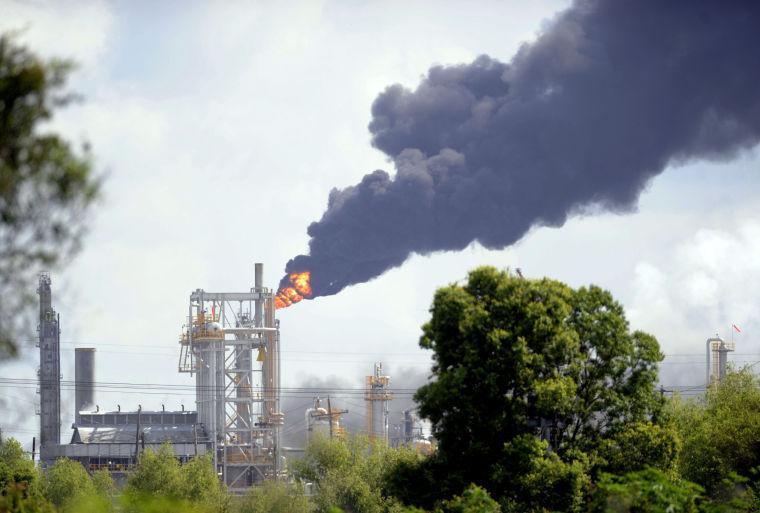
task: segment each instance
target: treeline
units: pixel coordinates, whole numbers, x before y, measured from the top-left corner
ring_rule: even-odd
[[[80,463],[62,458],[44,474],[32,463],[17,441],[8,438],[0,446],[0,512],[51,513],[177,512],[202,513],[417,513],[494,513],[508,511],[544,511],[715,513],[760,511],[760,381],[748,370],[730,373],[721,385],[708,391],[704,397],[689,402],[676,397],[664,401],[660,421],[635,424],[599,447],[598,461],[570,473],[546,447],[531,454],[540,469],[525,477],[537,486],[528,497],[506,502],[497,498],[511,490],[489,490],[471,483],[453,497],[423,487],[415,491],[407,479],[411,468],[421,473],[414,481],[424,480],[430,459],[406,448],[393,449],[358,436],[342,441],[316,438],[308,447],[304,458],[291,463],[292,479],[288,482],[269,482],[241,497],[230,495],[216,477],[210,458],[202,455],[181,466],[168,444],[156,452],[147,449],[129,475],[126,486],[119,491],[105,469],[88,474]],[[428,510],[408,504],[408,494],[439,495]],[[559,510],[548,504],[562,500],[569,506]],[[544,505],[531,497],[544,495]]]
[[[421,513],[658,512],[677,513],[760,512],[760,383],[749,368],[729,373],[720,385],[711,386],[703,396],[689,401],[665,397],[657,389],[657,368],[663,357],[656,339],[646,333],[631,331],[622,307],[608,292],[594,286],[575,289],[550,279],[528,280],[486,266],[471,272],[466,283],[439,288],[432,303],[430,321],[423,327],[422,346],[433,351],[432,380],[415,394],[420,414],[430,421],[438,450],[425,457],[407,448],[393,449],[356,436],[345,441],[317,439],[308,446],[304,458],[291,463],[290,482],[269,482],[243,497],[233,497],[220,485],[209,460],[200,456],[182,467],[167,445],[156,453],[147,450],[129,475],[126,486],[117,493],[107,473],[88,475],[78,463],[62,460],[42,476],[13,441],[4,442],[0,456],[0,511],[87,511],[237,513]]]

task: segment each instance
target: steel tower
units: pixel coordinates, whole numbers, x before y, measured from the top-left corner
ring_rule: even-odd
[[[190,295],[188,318],[180,340],[181,345],[179,371],[195,374],[198,419],[212,439],[214,463],[223,481],[232,492],[242,493],[253,484],[280,476],[280,429],[285,418],[280,411],[280,373],[279,324],[275,317],[274,291],[263,287],[263,265],[256,263],[254,287],[247,292],[207,292],[199,288]]]
[[[38,371],[40,402],[40,460],[44,462],[47,458],[47,449],[60,443],[60,331],[59,324],[60,318],[52,307],[51,279],[48,273],[40,273],[39,284],[37,291],[39,296],[39,320],[38,331],[39,337],[38,346],[40,350],[40,366]]]

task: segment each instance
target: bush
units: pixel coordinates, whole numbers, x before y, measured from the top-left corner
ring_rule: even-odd
[[[277,481],[265,481],[263,485],[251,488],[247,495],[240,501],[236,512],[241,513],[309,513],[313,509],[300,484],[291,485]]]
[[[414,452],[406,448],[393,449],[382,443],[369,441],[367,437],[356,436],[344,441],[316,438],[307,447],[305,457],[301,460],[294,463],[295,474],[300,480],[313,482],[316,489],[314,500],[317,512],[329,513],[336,507],[346,511],[368,513],[382,513],[401,510],[402,506],[398,500],[387,493],[387,486],[390,472],[403,461],[408,462],[419,458]]]
[[[43,487],[45,497],[59,509],[69,505],[73,502],[96,496],[97,490],[85,468],[79,462],[63,458],[56,461],[54,465],[44,474]]]
[[[9,438],[0,443],[0,490],[3,490],[12,485],[16,491],[21,491],[25,494],[35,496],[39,494],[39,473],[33,462],[25,453],[20,443],[13,438]]]
[[[444,501],[440,507],[436,509],[436,513],[500,513],[501,509],[498,503],[492,499],[486,490],[475,485],[470,485],[462,494],[461,496],[457,496],[448,501]]]
[[[147,450],[141,454],[138,464],[129,475],[124,494],[124,503],[128,510],[157,512],[168,511],[226,511],[229,505],[229,497],[214,471],[211,460],[207,455],[194,458],[182,466],[176,457],[170,444],[166,443],[161,446],[158,451]]]
[[[642,471],[633,472],[620,476],[608,474],[603,474],[597,485],[590,508],[591,513],[631,512],[642,513],[696,513],[698,509],[698,500],[704,490],[696,484],[686,481],[673,481],[662,471],[650,468]]]

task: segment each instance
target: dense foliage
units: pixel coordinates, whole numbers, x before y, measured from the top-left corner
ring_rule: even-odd
[[[677,399],[670,405],[684,444],[678,459],[678,467],[680,475],[703,486],[712,498],[721,501],[730,501],[740,496],[743,500],[756,501],[760,511],[760,429],[760,381],[748,368],[737,372],[729,373],[719,387],[711,388],[701,402],[684,402]]]
[[[698,511],[697,502],[703,489],[692,483],[674,481],[660,471],[650,468],[645,470],[619,475],[603,474],[597,484],[595,493],[590,508],[592,513],[621,512],[633,511],[643,513],[694,513]]]
[[[337,507],[346,511],[359,511],[369,513],[393,512],[402,510],[400,502],[388,493],[386,484],[389,477],[389,470],[403,463],[417,463],[422,459],[410,449],[392,449],[382,444],[370,442],[366,437],[357,436],[344,442],[317,437],[308,447],[304,458],[295,464],[294,469],[300,480],[313,483],[316,489],[314,500],[317,513],[330,513]]]
[[[64,90],[67,76],[71,69],[70,63],[55,60],[45,61],[16,42],[11,35],[0,35],[0,293],[4,298],[0,311],[0,358],[14,354],[17,349],[11,336],[18,327],[19,301],[27,297],[26,291],[33,290],[31,280],[41,267],[48,269],[77,248],[84,227],[83,218],[98,192],[98,180],[93,173],[90,156],[86,148],[78,151],[59,135],[45,129],[45,123],[51,119],[55,110],[75,99]]]
[[[197,456],[182,466],[174,454],[170,444],[165,444],[157,451],[147,450],[140,455],[139,465],[129,474],[123,497],[126,509],[133,511],[140,511],[163,504],[174,509],[205,511],[225,511],[228,505],[229,497],[218,479],[209,456]]]
[[[663,402],[655,390],[658,363],[662,358],[657,341],[650,335],[630,330],[622,308],[609,293],[595,286],[574,289],[554,280],[526,280],[486,266],[470,273],[467,283],[438,289],[431,309],[432,319],[424,326],[421,346],[433,350],[433,381],[417,391],[420,413],[431,421],[440,450],[426,463],[436,485],[450,495],[461,492],[471,481],[495,493],[505,509],[520,511],[550,509],[578,511],[582,506],[592,474],[607,464],[599,449],[603,445],[613,450],[615,438],[657,419]],[[430,506],[431,494],[418,495],[416,483],[403,497],[422,506]]]

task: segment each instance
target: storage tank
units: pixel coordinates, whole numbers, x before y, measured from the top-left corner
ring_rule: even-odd
[[[330,436],[330,416],[328,413],[327,409],[321,406],[321,400],[317,397],[314,402],[314,406],[306,410],[305,417],[307,429],[306,436],[306,442],[308,443],[312,438],[321,436],[328,437]]]

